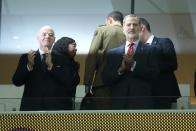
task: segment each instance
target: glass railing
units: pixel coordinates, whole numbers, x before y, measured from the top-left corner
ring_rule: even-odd
[[[115,97],[117,98],[88,97],[64,98],[32,98],[28,98],[21,100],[21,98],[0,98],[0,112],[15,111],[25,110],[34,111],[61,110],[114,110],[149,110],[147,109],[153,110],[166,109],[166,110],[170,109],[177,110],[192,109],[196,109],[196,104],[192,103],[190,99],[195,99],[195,97],[185,96],[178,98],[176,102],[171,102],[177,98],[175,97],[148,97],[138,96],[136,97]],[[170,103],[172,104],[168,104],[168,102]]]

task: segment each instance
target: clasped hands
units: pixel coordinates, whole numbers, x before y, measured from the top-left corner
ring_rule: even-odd
[[[46,57],[45,62],[48,67],[48,70],[51,70],[53,66],[51,52],[46,46],[44,49],[45,50],[43,50]],[[35,61],[34,63],[35,55],[36,51],[30,50],[27,55],[28,61],[27,65],[30,70],[33,70],[33,65],[34,67]]]
[[[125,73],[125,72],[130,70],[134,62],[133,55],[134,54],[124,54],[123,57],[121,65],[118,70],[118,73],[121,74]]]

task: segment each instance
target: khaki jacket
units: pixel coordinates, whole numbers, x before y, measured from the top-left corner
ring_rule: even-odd
[[[125,42],[126,40],[125,36],[123,32],[122,26],[118,26],[116,25],[111,27],[105,26],[97,27],[97,28],[94,34],[91,44],[90,49],[85,62],[84,82],[85,85],[99,86],[103,86],[102,77],[102,73],[104,65],[105,59],[105,55],[108,49],[114,48],[119,46]]]

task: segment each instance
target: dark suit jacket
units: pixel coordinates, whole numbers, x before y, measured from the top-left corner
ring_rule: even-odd
[[[165,96],[169,98],[164,100],[170,102],[175,102],[177,98],[181,96],[179,88],[178,83],[175,76],[174,71],[177,70],[177,61],[175,49],[173,43],[170,39],[166,38],[160,38],[154,37],[152,44],[152,46],[154,46],[157,48],[159,64],[160,70],[160,74],[154,82],[153,91],[153,95],[156,96]]]
[[[103,73],[103,80],[105,84],[111,86],[112,90],[112,97],[117,99],[113,102],[113,108],[116,109],[135,109],[152,108],[151,93],[151,81],[156,78],[156,77],[159,73],[158,63],[157,62],[156,55],[152,54],[155,52],[154,48],[144,44],[140,43],[138,43],[138,45],[134,55],[134,60],[136,61],[136,65],[133,71],[129,71],[123,75],[119,75],[117,71],[121,64],[123,57],[124,52],[125,54],[125,45],[120,46],[120,47],[109,50],[107,54],[107,58]]]
[[[61,58],[53,57],[54,65],[51,71],[47,71],[46,67],[42,68],[41,60],[40,55],[38,50],[36,53],[35,62],[35,64],[32,71],[29,72],[27,68],[27,54],[23,54],[20,59],[18,66],[12,80],[13,80],[14,85],[19,86],[25,85],[24,86],[24,90],[21,105],[20,110],[58,110],[71,109],[72,107],[72,101],[70,97],[72,97],[69,92],[73,86],[73,84],[76,88],[76,86],[79,82],[79,77],[77,73],[74,77],[73,74],[74,73],[70,70],[70,66],[65,64],[66,63],[59,62],[63,60]]]

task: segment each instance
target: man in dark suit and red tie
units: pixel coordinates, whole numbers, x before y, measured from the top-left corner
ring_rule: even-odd
[[[151,83],[156,77],[159,73],[159,70],[156,55],[153,55],[155,52],[154,48],[140,42],[139,39],[139,18],[135,15],[126,15],[123,22],[123,30],[126,36],[126,41],[123,45],[116,48],[111,49],[107,52],[107,56],[105,66],[103,72],[103,80],[105,84],[111,87],[112,93],[112,109],[152,109],[153,105],[152,100],[152,87]],[[129,50],[131,44],[132,51]]]
[[[160,73],[156,80],[154,81],[153,82],[153,88],[154,104],[154,108],[157,109],[170,109],[172,105],[172,103],[176,103],[178,97],[179,98],[181,96],[177,80],[175,76],[174,71],[177,70],[177,61],[175,49],[172,41],[168,38],[158,38],[151,33],[150,25],[146,19],[142,18],[140,18],[140,25],[141,29],[140,34],[140,39],[143,43],[147,43],[151,46],[155,46],[158,53],[158,59],[160,71]]]

